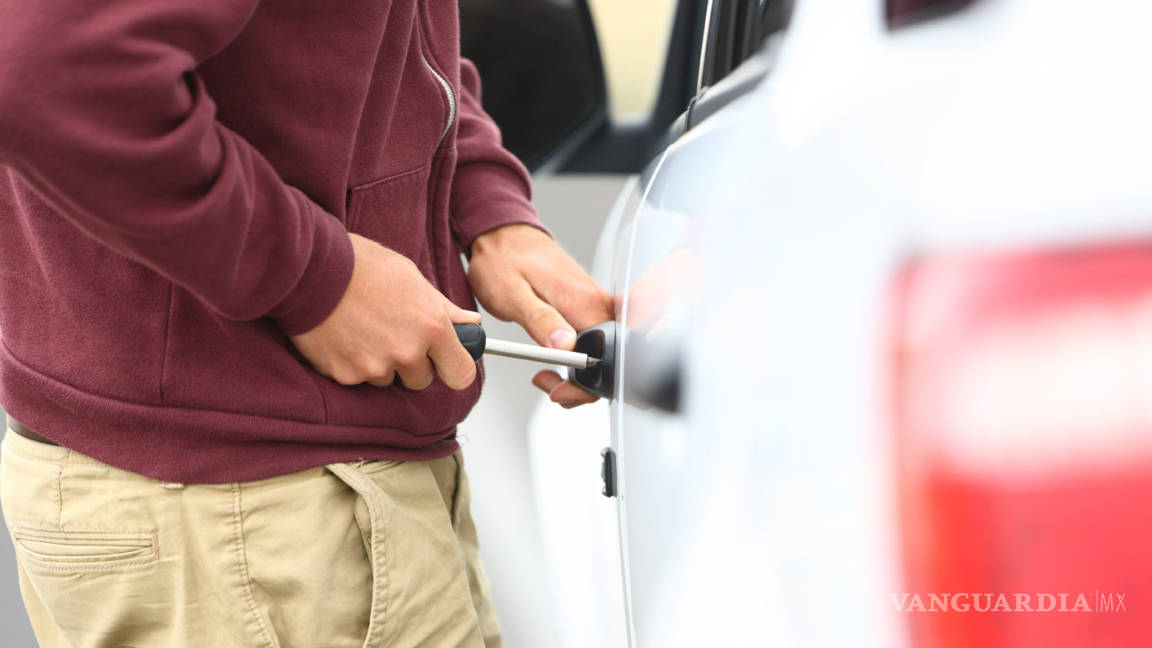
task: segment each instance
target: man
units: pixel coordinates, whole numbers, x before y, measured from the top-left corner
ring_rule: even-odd
[[[496,646],[499,636],[477,550],[455,430],[480,395],[479,370],[455,338],[451,323],[479,322],[471,293],[496,317],[517,321],[541,344],[571,349],[575,330],[611,318],[611,300],[549,236],[530,207],[527,172],[500,144],[498,130],[480,108],[477,71],[460,58],[455,0],[300,1],[0,0],[0,400],[12,418],[2,457],[2,507],[17,550],[22,596],[42,646]],[[592,398],[550,371],[532,381],[566,407]],[[471,255],[466,274],[459,253]]]

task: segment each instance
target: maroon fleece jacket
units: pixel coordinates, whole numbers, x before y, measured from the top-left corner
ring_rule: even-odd
[[[456,0],[295,1],[223,0],[0,0],[0,404],[17,419],[60,444],[126,470],[169,481],[216,483],[257,479],[348,459],[434,459],[456,451],[455,428],[479,397],[481,380],[457,393],[437,381],[425,390],[340,385],[313,370],[287,339],[324,321],[344,294],[354,263],[347,231],[374,239],[412,259],[427,278],[460,307],[475,308],[459,253],[484,231],[513,222],[541,226],[529,202],[529,178],[524,168],[501,146],[498,129],[480,107],[477,70],[460,57]]]

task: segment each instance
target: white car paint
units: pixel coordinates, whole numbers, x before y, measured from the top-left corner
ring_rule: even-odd
[[[906,642],[904,622],[889,600],[900,587],[885,377],[885,314],[893,275],[908,256],[950,250],[1003,249],[1152,235],[1152,91],[1146,83],[1152,9],[1147,3],[1104,0],[1088,6],[1068,0],[984,0],[961,12],[902,30],[886,31],[878,2],[800,0],[771,75],[758,89],[698,126],[662,154],[618,210],[596,263],[613,267],[605,284],[624,297],[619,326],[633,326],[637,282],[672,253],[689,255],[699,295],[671,289],[659,334],[684,350],[684,409],[678,416],[619,400],[577,415],[543,401],[532,434],[543,502],[581,502],[582,512],[553,528],[547,550],[565,561],[568,593],[558,593],[556,615],[597,627],[614,641],[565,645],[619,645],[620,617],[587,602],[617,600],[622,593],[629,645],[642,648],[699,645],[782,646],[898,646]],[[618,530],[590,498],[599,497],[595,453],[610,429],[620,476]],[[619,531],[623,581],[607,582],[618,566],[604,555],[604,539]],[[620,346],[617,385],[628,385],[635,363],[626,340]],[[575,523],[582,520],[596,549],[574,556]],[[580,476],[558,477],[578,465]]]

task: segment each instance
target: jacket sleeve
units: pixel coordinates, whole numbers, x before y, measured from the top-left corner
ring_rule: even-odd
[[[548,229],[541,223],[531,202],[531,183],[529,175],[522,163],[502,146],[499,128],[482,109],[480,101],[480,77],[473,63],[462,58],[460,65],[460,93],[458,111],[459,128],[457,141],[458,161],[451,196],[451,223],[458,244],[467,251],[476,237],[500,226],[517,223],[532,225],[551,235]]]
[[[239,320],[273,317],[289,335],[305,331],[322,321],[335,308],[351,276],[354,253],[341,223],[300,191],[284,183],[267,160],[244,139],[215,120],[215,105],[195,69],[233,40],[251,16],[260,0],[0,0],[0,162],[13,168],[46,202],[88,235],[185,288],[223,316]]]

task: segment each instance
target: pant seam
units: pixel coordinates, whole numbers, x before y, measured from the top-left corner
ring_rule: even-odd
[[[279,648],[279,645],[267,626],[263,617],[257,608],[249,574],[246,563],[242,526],[240,488],[238,483],[232,483],[233,494],[234,546],[239,574],[243,591],[243,597],[249,612],[256,621],[267,646],[274,648]]]
[[[461,489],[462,461],[459,452],[452,454],[455,466],[455,478],[453,488],[453,494],[451,500],[451,507],[449,512],[453,530],[458,534],[458,530],[460,521],[460,513],[458,503]]]
[[[56,477],[56,489],[57,511],[56,525],[58,528],[62,528],[62,502],[63,498],[62,493],[62,485],[63,465],[57,466]]]

